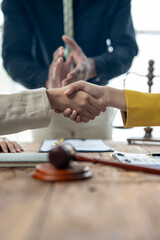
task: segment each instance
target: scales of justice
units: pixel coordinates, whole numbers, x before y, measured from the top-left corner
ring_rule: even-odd
[[[138,142],[160,142],[160,138],[156,138],[152,136],[152,134],[153,128],[149,126],[144,128],[145,133],[143,137],[131,137],[127,139],[128,143],[130,144]],[[155,77],[159,77],[160,76],[155,76],[154,73],[154,62],[153,60],[149,60],[148,74],[145,76],[142,77],[147,77],[148,81],[147,83],[148,85],[148,92],[151,93],[151,88],[153,84],[153,80]],[[138,75],[142,76],[143,75],[137,74]]]

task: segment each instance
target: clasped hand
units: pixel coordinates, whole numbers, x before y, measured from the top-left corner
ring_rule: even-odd
[[[64,116],[69,118],[79,123],[80,122],[87,122],[90,120],[94,120],[96,116],[98,116],[102,110],[104,112],[106,109],[106,99],[104,99],[105,93],[104,95],[105,88],[100,87],[93,84],[90,84],[84,81],[78,81],[67,86],[59,88],[49,89],[47,91],[48,98],[50,102],[51,106],[54,110],[58,110],[59,113],[63,113]]]
[[[53,54],[53,59],[49,69],[48,78],[46,82],[46,87],[49,88],[58,88],[83,79],[85,81],[97,75],[95,63],[93,59],[86,57],[82,50],[74,40],[64,35],[62,38],[65,43],[70,46],[71,50],[71,52],[65,62],[64,59],[64,47],[59,47]],[[71,65],[72,67],[74,64],[75,68],[71,69]]]
[[[70,46],[71,52],[68,57],[66,61],[64,61],[64,47],[59,47],[53,54],[53,60],[50,66],[49,70],[48,79],[46,83],[47,88],[54,88],[54,93],[59,94],[54,97],[54,101],[51,105],[55,112],[60,113],[62,112],[64,116],[69,118],[77,122],[87,122],[90,120],[96,119],[94,118],[99,115],[101,111],[105,111],[105,107],[97,101],[97,95],[95,99],[95,94],[91,95],[91,91],[85,91],[85,89],[79,89],[79,84],[73,92],[69,91],[64,94],[66,90],[63,86],[65,86],[72,83],[79,82],[82,78],[84,82],[91,78],[96,76],[97,74],[94,60],[90,58],[86,57],[82,50],[74,40],[64,35],[62,38],[65,43]],[[93,91],[99,91],[98,87]],[[75,68],[71,69],[74,64]],[[78,90],[84,90],[79,92]],[[62,87],[62,92],[60,89]],[[49,99],[52,100],[52,98]]]

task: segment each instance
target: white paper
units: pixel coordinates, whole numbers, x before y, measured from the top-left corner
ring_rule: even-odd
[[[117,160],[123,163],[127,163],[135,165],[150,166],[159,166],[160,168],[160,157],[157,157],[149,156],[145,154],[128,153],[126,153],[122,152],[118,153],[117,152],[112,155],[112,157],[116,160]]]
[[[77,150],[75,151],[82,152],[100,152],[109,151],[113,151],[113,149],[111,147],[104,143],[104,141],[100,139],[67,139],[63,141],[69,143]],[[54,144],[59,140],[55,139],[57,140],[44,140],[41,146],[40,151],[42,152],[46,152],[50,150],[54,147],[55,147]]]

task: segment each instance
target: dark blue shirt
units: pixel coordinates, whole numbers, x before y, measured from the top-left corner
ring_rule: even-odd
[[[4,34],[2,54],[5,68],[11,77],[16,81],[21,83],[28,88],[36,88],[44,86],[47,79],[49,66],[52,61],[52,54],[58,47],[64,44],[61,38],[63,34],[63,11],[62,0],[13,0],[3,0],[2,7],[4,15]],[[108,80],[113,78],[128,71],[134,57],[138,51],[130,11],[130,0],[73,0],[74,22],[74,38],[83,50],[87,57],[92,57],[95,61],[98,74],[100,80],[98,83],[94,78],[88,81],[102,85],[107,84]],[[113,49],[111,52],[110,42]],[[110,39],[107,44],[106,39]]]

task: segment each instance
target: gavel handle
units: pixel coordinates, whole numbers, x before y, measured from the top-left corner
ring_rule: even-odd
[[[75,160],[80,161],[91,162],[96,164],[97,163],[103,164],[104,165],[116,167],[125,169],[126,170],[137,171],[149,173],[154,174],[160,175],[160,169],[153,168],[130,164],[118,162],[105,160],[101,159],[91,158],[84,156],[76,154],[75,156]]]

